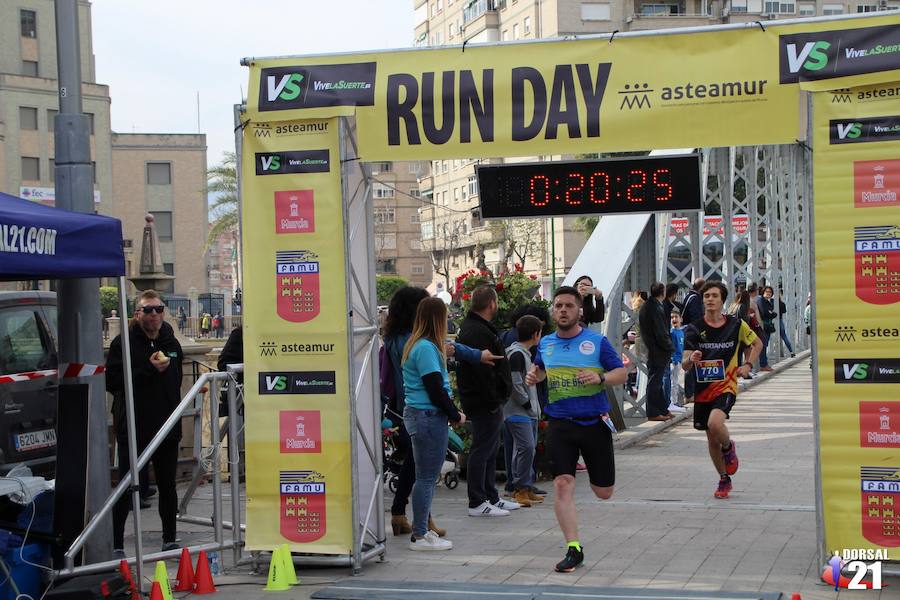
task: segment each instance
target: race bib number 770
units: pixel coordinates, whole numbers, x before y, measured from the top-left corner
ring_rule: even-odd
[[[706,383],[722,381],[725,379],[725,368],[723,359],[715,360],[701,360],[696,366],[696,375],[698,383]]]

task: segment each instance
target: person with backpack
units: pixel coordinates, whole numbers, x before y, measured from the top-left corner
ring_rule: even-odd
[[[419,303],[430,296],[425,289],[411,286],[404,286],[396,291],[390,301],[384,328],[384,338],[379,357],[381,396],[392,422],[398,427],[397,449],[405,458],[399,475],[397,488],[391,508],[391,525],[394,535],[410,534],[413,528],[406,516],[406,508],[416,477],[411,441],[402,419],[406,403],[406,395],[403,382],[402,359],[405,346],[412,334],[413,322]],[[454,356],[459,360],[476,363],[485,362],[489,364],[502,357],[483,352],[461,344],[449,344],[448,356]],[[447,530],[437,527],[429,516],[428,531],[434,531],[443,538]]]

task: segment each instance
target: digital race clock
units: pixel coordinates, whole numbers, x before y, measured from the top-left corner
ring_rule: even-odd
[[[528,163],[477,166],[476,171],[480,188],[481,216],[485,218],[518,217],[547,217],[569,215],[700,210],[701,206],[700,158],[698,154],[671,156],[646,156],[584,161]]]

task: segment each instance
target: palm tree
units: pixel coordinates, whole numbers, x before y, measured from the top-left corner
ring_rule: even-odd
[[[205,246],[208,249],[214,241],[224,233],[231,232],[237,237],[239,228],[238,183],[236,169],[236,157],[234,152],[225,152],[221,163],[208,170],[207,175],[207,193],[215,195],[215,199],[210,207],[209,212],[212,219]]]

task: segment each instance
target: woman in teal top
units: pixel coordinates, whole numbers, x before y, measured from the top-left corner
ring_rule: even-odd
[[[413,522],[410,549],[418,551],[450,550],[453,543],[428,530],[428,524],[435,483],[440,474],[448,444],[448,423],[461,424],[465,423],[465,415],[456,408],[450,396],[451,391],[446,365],[446,352],[444,343],[447,333],[447,308],[440,298],[426,298],[420,302],[417,308],[412,334],[404,349],[402,360],[403,384],[405,393],[404,424],[411,438],[417,478],[412,490]]]

